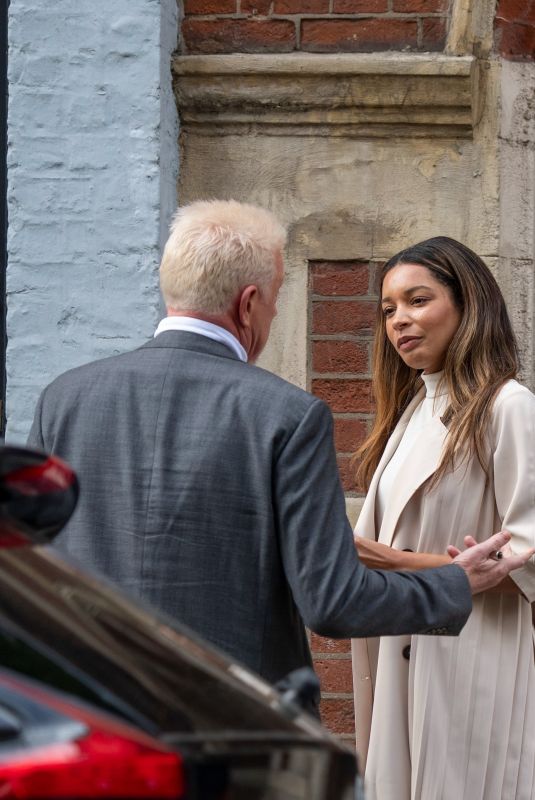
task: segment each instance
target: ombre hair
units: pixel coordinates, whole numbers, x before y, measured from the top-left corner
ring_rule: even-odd
[[[406,249],[391,258],[382,268],[376,328],[373,350],[373,388],[376,404],[376,414],[372,430],[355,455],[361,460],[358,472],[359,479],[368,487],[390,435],[406,407],[423,383],[419,371],[405,364],[387,338],[385,317],[381,305],[382,286],[387,273],[400,264],[415,264],[427,268],[436,280],[446,286],[461,314],[460,324],[449,345],[444,362],[442,384],[449,393],[449,405],[442,419],[449,428],[441,461],[429,487],[434,486],[447,471],[475,455],[488,475],[488,445],[486,440],[493,403],[499,390],[508,379],[515,378],[519,369],[517,344],[502,294],[494,277],[482,259],[466,246],[448,237],[434,237]]]
[[[178,209],[173,219],[169,238],[165,246],[160,268],[160,284],[163,297],[168,308],[215,315],[227,312],[241,289],[248,285],[257,285],[261,292],[268,290],[274,280],[276,265],[275,256],[285,246],[286,230],[269,211],[259,207],[230,200],[196,201]]]

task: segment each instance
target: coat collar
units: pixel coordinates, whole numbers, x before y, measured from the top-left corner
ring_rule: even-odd
[[[426,424],[418,434],[413,447],[397,477],[395,490],[390,492],[390,499],[383,516],[381,531],[381,541],[386,544],[391,545],[396,531],[397,524],[401,514],[411,498],[416,492],[434,473],[439,466],[447,433],[446,427],[437,414]]]
[[[175,331],[171,330],[162,333],[145,343],[140,349],[148,348],[163,349],[180,349],[227,358],[237,361],[241,361],[231,349],[221,342],[216,341],[200,334],[177,330]]]
[[[410,499],[419,488],[436,470],[439,465],[443,450],[444,441],[448,430],[440,418],[436,415],[419,433],[413,449],[405,464],[402,472],[398,477],[395,489],[392,493],[382,521],[381,534],[381,542],[391,545],[400,515]],[[425,386],[422,386],[414,397],[400,419],[389,439],[373,477],[358,521],[357,530],[359,535],[377,539],[379,534],[376,526],[375,511],[378,483],[385,468],[399,445],[413,412],[425,396]]]

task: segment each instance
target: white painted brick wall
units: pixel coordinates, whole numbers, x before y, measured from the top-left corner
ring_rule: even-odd
[[[176,113],[171,89],[170,56],[177,43],[177,0],[94,0],[89,5],[75,0],[11,0],[9,15],[9,94],[8,211],[9,215],[7,293],[7,438],[11,441],[23,441],[29,429],[37,396],[42,388],[59,373],[75,365],[135,347],[151,336],[160,314],[157,274],[160,250],[174,206],[178,159]]]

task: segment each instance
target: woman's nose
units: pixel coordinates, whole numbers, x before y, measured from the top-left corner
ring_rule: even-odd
[[[392,326],[395,330],[399,330],[406,326],[409,322],[408,316],[404,310],[397,309],[392,318],[391,319]]]

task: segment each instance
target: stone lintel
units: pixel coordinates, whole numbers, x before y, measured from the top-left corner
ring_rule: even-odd
[[[233,55],[177,56],[173,62],[175,92],[183,129],[206,135],[253,132],[269,135],[293,135],[368,137],[394,136],[441,137],[471,137],[475,118],[477,79],[477,62],[473,56],[456,57],[438,54],[389,53],[320,55],[299,53],[286,55]]]

